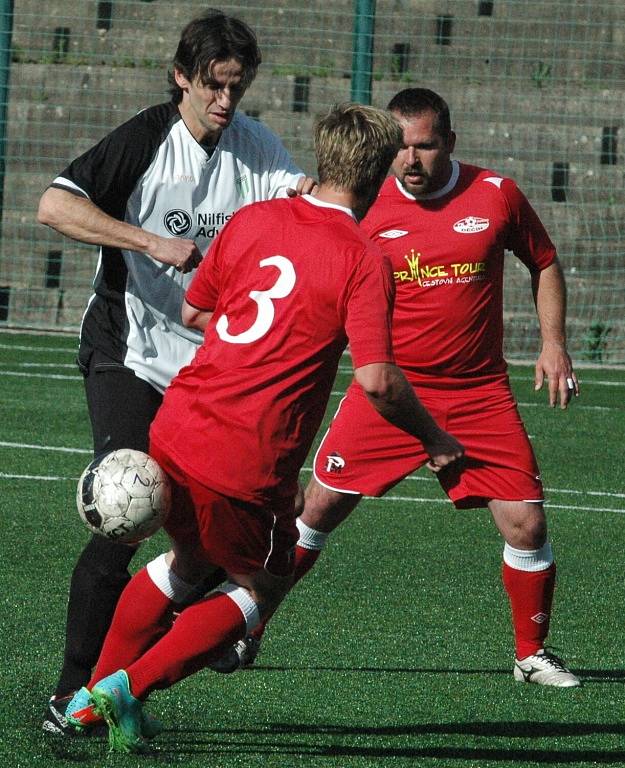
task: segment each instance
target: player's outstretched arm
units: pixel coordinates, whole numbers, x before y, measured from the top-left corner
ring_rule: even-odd
[[[176,267],[179,271],[188,272],[200,263],[202,256],[193,240],[177,238],[165,238],[109,216],[88,199],[51,186],[43,193],[38,210],[38,221],[73,239],[90,244],[115,247],[147,253],[159,262]]]
[[[546,376],[548,380],[549,403],[552,408],[559,402],[562,409],[566,408],[574,395],[579,396],[579,386],[566,345],[565,321],[566,317],[566,288],[560,262],[556,259],[550,266],[532,275],[532,286],[542,339],[542,349],[535,366],[535,390],[541,389]]]
[[[435,473],[463,456],[464,448],[453,436],[442,430],[417,398],[412,387],[398,367],[387,363],[375,363],[355,369],[355,377],[375,409],[385,418],[399,428],[409,433],[421,441],[430,458],[427,466]]]

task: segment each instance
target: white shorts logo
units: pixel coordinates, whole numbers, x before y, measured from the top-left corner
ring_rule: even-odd
[[[379,237],[387,239],[395,239],[407,235],[409,231],[394,229],[379,233]]]
[[[330,473],[340,473],[345,466],[345,460],[337,453],[331,453],[326,456],[326,471]]]
[[[480,232],[486,230],[489,226],[490,223],[488,219],[473,216],[469,216],[454,223],[453,230],[459,233],[467,234]]]

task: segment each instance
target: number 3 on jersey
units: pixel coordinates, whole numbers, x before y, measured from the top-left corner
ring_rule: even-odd
[[[216,324],[216,332],[223,341],[236,344],[248,344],[256,341],[262,337],[269,331],[274,319],[275,311],[272,299],[284,298],[289,295],[295,286],[296,274],[291,261],[285,257],[277,255],[259,261],[259,267],[276,266],[280,272],[278,279],[271,288],[263,291],[254,290],[249,293],[250,298],[257,303],[258,311],[256,320],[248,330],[232,336],[228,331],[228,318],[225,314],[220,317]]]

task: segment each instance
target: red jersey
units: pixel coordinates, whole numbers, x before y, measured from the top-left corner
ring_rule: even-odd
[[[390,326],[393,291],[392,275],[385,256],[366,237],[347,210],[306,196],[251,204],[235,214],[208,251],[187,291],[186,300],[196,308],[213,311],[203,342],[191,364],[183,369],[168,388],[151,430],[151,438],[191,476],[221,494],[263,504],[295,493],[298,474],[323,417],[343,348],[349,339],[354,368],[377,362],[393,362]]]
[[[487,170],[453,161],[450,181],[442,190],[416,198],[405,191],[395,177],[388,178],[361,226],[391,259],[396,287],[393,321],[393,338],[396,361],[411,381],[425,383],[435,377],[438,385],[452,385],[468,378],[484,379],[506,371],[503,355],[503,259],[505,250],[511,250],[532,272],[550,266],[556,256],[556,250],[534,210],[513,181]]]

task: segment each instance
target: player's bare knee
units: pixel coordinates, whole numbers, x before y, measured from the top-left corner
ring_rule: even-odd
[[[534,502],[492,500],[489,504],[489,508],[493,516],[494,521],[503,537],[510,546],[521,549],[539,549],[544,545],[547,539],[547,524],[542,504]]]
[[[520,521],[520,531],[527,542],[526,546],[530,549],[537,549],[541,547],[545,544],[547,537],[547,522],[542,504],[532,503],[525,503]]]

